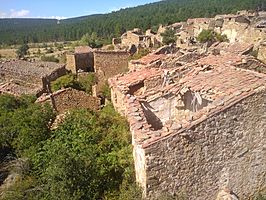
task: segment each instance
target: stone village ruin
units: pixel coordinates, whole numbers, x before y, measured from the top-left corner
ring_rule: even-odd
[[[113,104],[117,111],[128,119],[132,136],[133,151],[137,183],[141,185],[145,197],[152,199],[164,192],[174,195],[181,193],[186,194],[188,199],[214,199],[221,190],[226,193],[228,198],[233,199],[231,190],[241,199],[245,199],[253,195],[255,191],[265,189],[266,152],[265,147],[266,119],[266,65],[262,62],[265,55],[264,45],[266,37],[266,28],[260,24],[266,21],[266,13],[260,13],[260,17],[241,15],[229,15],[218,16],[213,19],[192,19],[185,23],[176,24],[178,37],[177,46],[181,48],[173,53],[162,48],[138,60],[130,61],[129,66],[130,72],[109,79]],[[220,32],[227,35],[229,43],[216,43],[206,47],[199,47],[190,43],[190,38],[196,37],[203,29],[207,29],[215,23],[219,25]],[[260,61],[248,54],[257,48]]]
[[[204,18],[190,19],[186,22],[175,23],[166,27],[160,26],[157,34],[148,29],[145,34],[138,29],[128,31],[119,38],[112,39],[115,50],[110,51],[83,47],[77,48],[75,52],[67,55],[67,65],[63,65],[21,61],[11,61],[0,64],[0,93],[8,93],[17,95],[26,94],[34,94],[40,97],[37,101],[41,103],[48,102],[54,103],[59,113],[63,113],[70,108],[84,107],[94,109],[99,109],[99,98],[89,96],[82,92],[71,89],[64,89],[51,94],[47,86],[52,81],[70,71],[78,74],[84,72],[96,72],[100,82],[95,87],[94,96],[97,96],[97,86],[108,80],[111,91],[112,102],[116,110],[128,119],[132,138],[134,161],[137,181],[143,189],[143,195],[149,199],[154,198],[161,193],[165,192],[175,195],[179,193],[185,193],[189,199],[214,199],[221,190],[232,190],[241,200],[253,195],[254,191],[265,189],[266,155],[265,143],[266,123],[266,22],[266,12],[258,13],[243,11],[235,15],[219,15],[213,18]],[[174,29],[177,37],[176,46],[164,46],[138,60],[128,61],[133,44],[136,49],[154,47],[162,43],[161,33],[167,28]],[[212,29],[227,36],[229,42],[206,44],[198,44],[194,40],[203,29]],[[257,59],[250,54],[257,51]]]

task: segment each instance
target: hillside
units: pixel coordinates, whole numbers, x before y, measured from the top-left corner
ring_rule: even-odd
[[[119,35],[126,30],[131,29],[135,27],[139,27],[143,29],[151,28],[160,24],[167,24],[179,21],[183,21],[189,18],[202,17],[210,17],[219,14],[232,13],[238,10],[249,9],[265,9],[266,5],[264,0],[165,0],[158,2],[144,5],[132,8],[121,9],[121,10],[107,14],[93,15],[63,20],[62,19],[58,25],[57,20],[45,19],[0,19],[0,44],[19,44],[25,42],[39,42],[58,41],[75,40],[80,39],[83,34],[96,32],[98,36],[110,41],[111,38]]]

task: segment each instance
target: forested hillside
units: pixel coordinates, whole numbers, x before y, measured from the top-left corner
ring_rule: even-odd
[[[119,35],[126,30],[136,27],[144,29],[150,28],[156,26],[159,24],[168,24],[179,21],[183,21],[189,18],[202,17],[210,17],[218,14],[233,13],[239,10],[250,9],[258,9],[265,10],[266,6],[265,0],[166,0],[132,8],[122,9],[120,11],[99,15],[93,15],[63,20],[58,23],[57,20],[23,19],[0,19],[0,44],[19,44],[25,42],[39,42],[58,41],[75,40],[80,39],[83,34],[88,33],[90,34],[94,32],[100,37],[109,40],[113,37]]]

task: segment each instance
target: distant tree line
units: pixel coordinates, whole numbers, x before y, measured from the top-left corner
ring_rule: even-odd
[[[95,34],[101,41],[110,42],[112,37],[119,36],[126,30],[138,27],[144,30],[150,28],[154,29],[159,24],[169,24],[180,21],[184,21],[189,18],[204,17],[212,17],[218,14],[234,13],[239,10],[257,10],[255,9],[265,10],[266,6],[265,0],[183,0],[166,0],[133,8],[121,9],[120,11],[114,12],[108,14],[94,15],[62,20],[57,24],[57,20],[33,19],[0,19],[0,44],[20,44],[30,42],[37,43],[37,42],[60,41],[64,41],[79,40],[86,32],[89,35]]]

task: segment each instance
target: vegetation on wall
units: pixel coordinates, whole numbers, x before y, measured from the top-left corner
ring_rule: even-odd
[[[69,19],[61,20],[59,25],[56,20],[46,19],[0,19],[0,44],[20,44],[30,42],[66,41],[80,40],[83,35],[88,34],[88,36],[97,34],[97,40],[111,42],[111,38],[121,35],[125,30],[129,30],[138,27],[144,30],[158,26],[158,24],[163,24],[165,25],[180,21],[184,21],[189,18],[204,17],[212,17],[217,14],[233,13],[239,10],[260,8],[265,10],[265,0],[198,0],[166,0],[132,8],[128,8],[107,14],[93,15]]]

